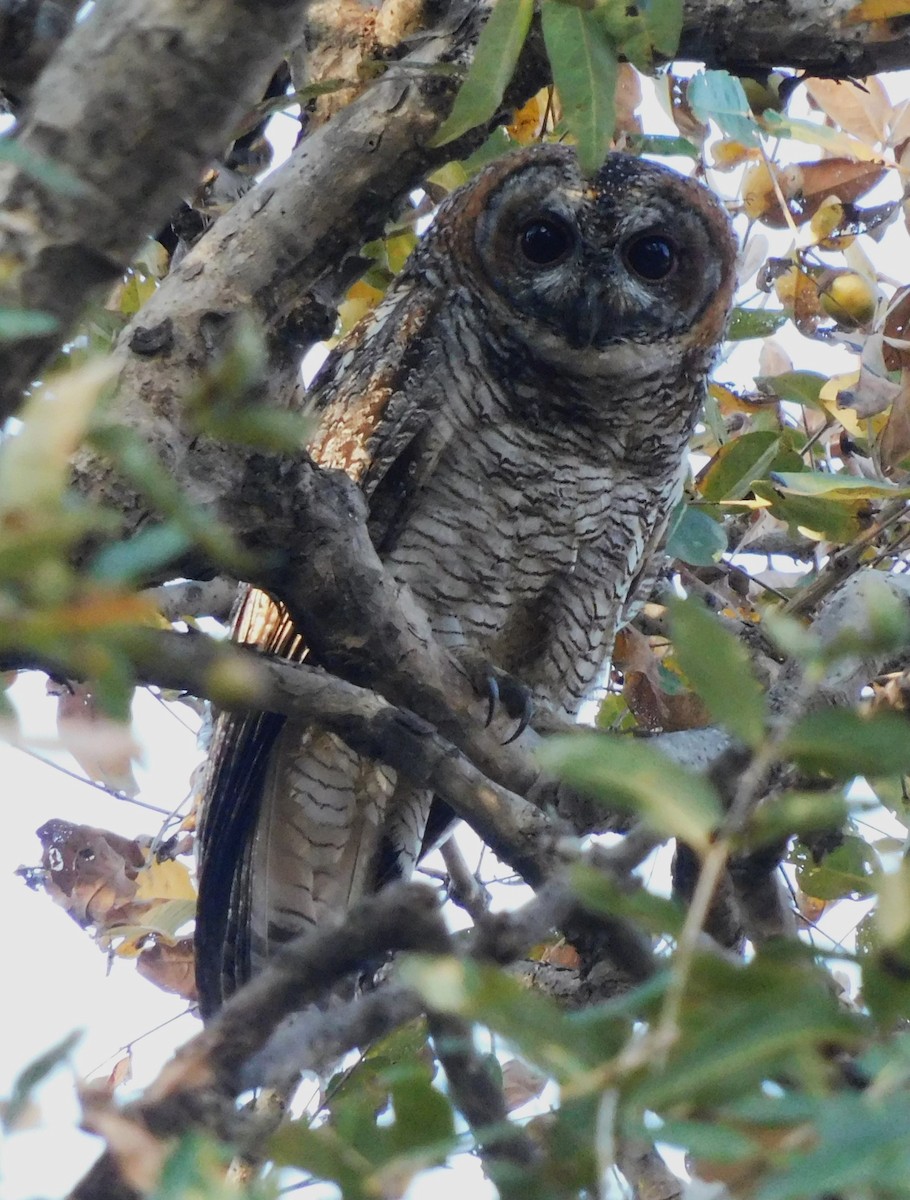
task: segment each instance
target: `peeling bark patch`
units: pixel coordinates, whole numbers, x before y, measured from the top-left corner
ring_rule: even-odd
[[[135,354],[150,357],[168,352],[174,345],[173,321],[169,318],[165,319],[153,326],[136,328],[129,341],[129,347]]]

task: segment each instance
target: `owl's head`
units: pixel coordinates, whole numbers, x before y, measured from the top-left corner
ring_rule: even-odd
[[[516,317],[522,318],[529,343],[547,357],[615,358],[630,350],[658,347],[679,352],[713,347],[722,335],[734,291],[736,246],[726,213],[706,188],[664,167],[623,154],[611,154],[594,179],[584,179],[572,149],[551,145],[525,149],[497,162],[462,191],[440,217],[458,241],[459,257],[489,282],[493,312],[500,307],[513,326]]]

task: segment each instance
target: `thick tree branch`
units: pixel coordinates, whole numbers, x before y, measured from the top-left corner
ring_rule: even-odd
[[[175,622],[189,618],[212,617],[223,622],[227,621],[238,595],[238,582],[221,576],[206,581],[182,580],[148,589],[144,595],[167,621]]]
[[[233,1099],[243,1086],[243,1065],[262,1047],[285,1016],[327,994],[336,983],[391,951],[413,950],[436,954],[449,952],[452,946],[433,890],[423,885],[394,885],[347,912],[343,922],[321,926],[289,943],[271,963],[221,1009],[206,1029],[178,1051],[140,1101],[128,1106],[112,1120],[110,1107],[87,1112],[86,1119],[108,1137],[110,1147],[71,1194],[73,1200],[134,1200],[145,1190],[130,1172],[130,1159],[116,1137],[125,1127],[159,1145],[158,1160],[162,1165],[169,1152],[169,1139],[194,1127],[205,1129],[223,1138],[237,1135]],[[127,1148],[135,1147],[135,1138],[124,1140]]]
[[[581,928],[607,936],[610,953],[624,950],[611,939],[622,923],[585,913],[566,880],[554,879],[518,912],[490,915],[466,938],[456,943],[447,931],[435,891],[422,884],[393,884],[349,910],[340,920],[313,928],[287,944],[269,964],[227,1002],[204,1030],[180,1049],[140,1100],[117,1111],[107,1097],[87,1097],[86,1123],[108,1138],[109,1148],[72,1193],[72,1200],[135,1200],[144,1190],[130,1172],[130,1155],[140,1138],[146,1139],[142,1167],[166,1161],[172,1138],[194,1127],[243,1144],[246,1130],[232,1103],[241,1091],[278,1074],[285,1082],[291,1071],[326,1065],[326,1047],[318,1044],[324,1034],[339,1055],[366,1039],[414,1017],[420,1008],[394,983],[386,1000],[366,996],[329,1012],[286,1019],[332,992],[338,983],[392,952],[412,951],[430,954],[450,954],[502,963],[513,962],[557,928]],[[623,969],[589,985],[588,992],[601,998],[615,994],[616,988],[651,976],[654,958],[621,964]],[[597,850],[593,860],[604,869],[626,870],[645,848],[633,839],[636,852]],[[473,1078],[477,1065],[463,1043],[446,1047],[454,1075],[464,1083],[464,1071]],[[498,1142],[503,1159],[526,1162],[531,1149],[517,1136]],[[483,1124],[495,1110],[499,1120],[499,1101],[487,1091],[470,1111]],[[442,1021],[437,1030],[466,1032]]]
[[[0,252],[6,265],[0,304],[52,313],[66,332],[81,308],[91,287],[117,277],[140,242],[170,213],[182,194],[190,190],[206,160],[222,150],[245,111],[259,99],[287,40],[298,27],[307,0],[218,0],[193,6],[174,0],[150,0],[138,7],[127,0],[98,0],[92,12],[76,25],[35,85],[18,137],[26,164],[0,163],[0,208],[7,216],[0,231]],[[14,411],[21,393],[59,343],[56,335],[0,344],[0,417]],[[37,175],[35,165],[50,162],[65,179]]]
[[[68,34],[83,0],[0,0],[0,90],[11,106],[17,108],[28,99],[30,89],[53,53]]]
[[[684,6],[684,26],[678,57],[742,73],[776,67],[790,67],[815,76],[857,77],[910,66],[910,42],[906,36],[910,22],[907,16],[873,22],[855,22],[851,15],[857,7],[856,0],[687,0]]]
[[[249,651],[199,636],[151,632],[132,636],[126,649],[145,680],[214,699],[221,707],[271,711],[318,722],[365,756],[387,763],[419,785],[442,795],[498,855],[533,885],[551,872],[559,827],[529,801],[490,780],[431,725],[408,710],[391,705],[380,696],[312,667],[266,658]]]

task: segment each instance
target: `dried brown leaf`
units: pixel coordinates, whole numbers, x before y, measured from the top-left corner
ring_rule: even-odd
[[[891,115],[891,104],[885,88],[877,78],[871,77],[861,81],[812,78],[805,81],[806,88],[816,106],[840,128],[870,145],[885,141],[889,119]]]
[[[643,99],[639,73],[628,63],[621,63],[618,70],[617,82],[614,96],[615,108],[615,128],[617,133],[641,134],[642,130],[641,122],[635,111]]]
[[[128,1052],[117,1061],[108,1076],[106,1083],[111,1095],[117,1087],[128,1082],[132,1079],[132,1054]]]
[[[195,976],[193,938],[185,938],[172,945],[156,938],[143,948],[136,962],[138,973],[162,990],[176,994],[191,1002],[198,1000]]]
[[[879,163],[837,157],[790,165],[784,168],[773,167],[774,175],[794,223],[798,226],[809,222],[828,197],[834,196],[844,204],[853,202],[873,188],[884,176],[887,168]],[[785,228],[789,224],[779,202],[767,166],[761,162],[747,171],[743,183],[743,202],[745,211],[750,218],[760,220],[771,228]]]
[[[84,683],[48,680],[47,689],[49,695],[57,696],[57,727],[61,742],[89,778],[130,796],[137,795],[139,787],[132,770],[132,763],[139,750],[128,725],[112,720],[103,713],[91,688]]]
[[[36,831],[43,848],[42,865],[46,872],[45,889],[55,902],[63,907],[80,926],[105,925],[116,917],[135,897],[137,889],[136,878],[146,858],[138,843],[97,828],[53,819]]]
[[[547,1076],[520,1059],[510,1059],[502,1065],[502,1087],[507,1109],[510,1113],[539,1096],[547,1082]]]
[[[898,290],[891,299],[885,321],[883,335],[883,360],[888,371],[900,370],[910,366],[910,285]]]
[[[162,1140],[157,1138],[143,1125],[119,1112],[111,1102],[105,1083],[98,1086],[85,1088],[81,1095],[83,1110],[83,1127],[103,1138],[125,1181],[143,1195],[156,1189],[164,1165],[174,1149],[174,1139]]]

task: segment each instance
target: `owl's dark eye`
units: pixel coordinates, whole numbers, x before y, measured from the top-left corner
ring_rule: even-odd
[[[548,267],[556,265],[564,260],[570,254],[575,242],[575,237],[571,228],[564,222],[554,217],[548,216],[534,219],[522,226],[519,232],[518,243],[523,256],[535,266]]]
[[[674,267],[676,260],[676,251],[674,245],[667,237],[657,234],[647,234],[634,239],[625,247],[624,258],[628,267],[641,278],[650,282],[657,282],[667,277]]]

